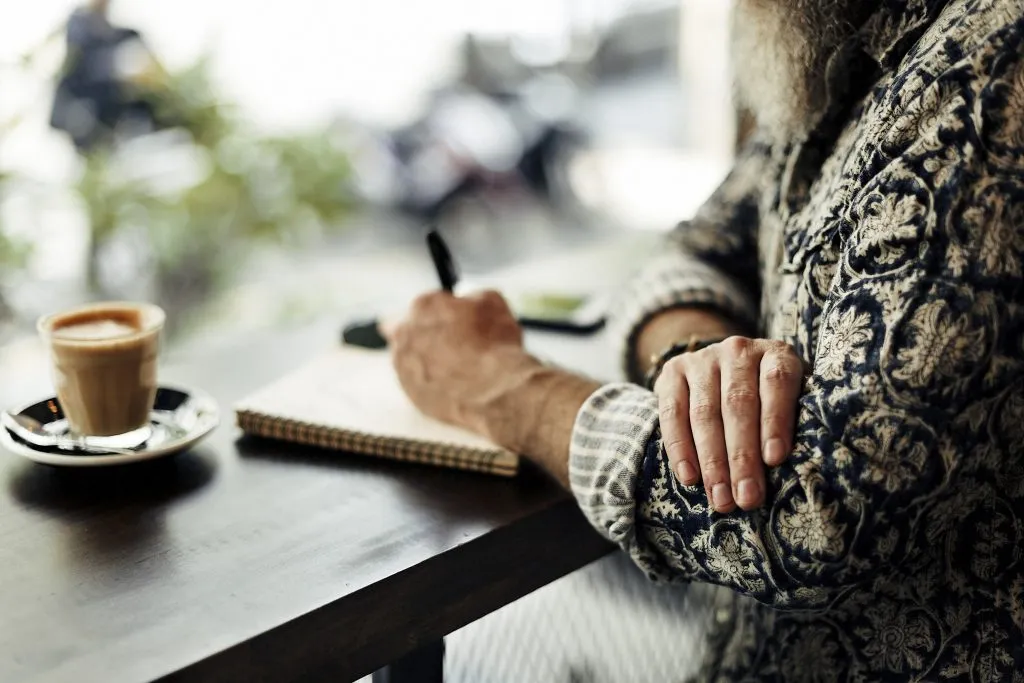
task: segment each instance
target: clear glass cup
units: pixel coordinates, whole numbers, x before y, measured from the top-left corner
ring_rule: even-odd
[[[147,303],[123,302],[104,302],[71,309],[40,318],[37,328],[49,351],[58,401],[74,437],[115,437],[118,442],[137,444],[145,441],[150,433],[150,416],[157,389],[157,370],[160,339],[166,315],[160,307]]]

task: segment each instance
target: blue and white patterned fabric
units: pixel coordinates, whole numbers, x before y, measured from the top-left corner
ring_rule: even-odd
[[[652,579],[717,584],[732,601],[727,619],[714,619],[703,681],[1024,681],[1024,236],[1024,4],[1019,0],[882,0],[862,31],[842,48],[857,56],[862,84],[846,84],[810,137],[783,145],[752,141],[727,180],[694,220],[675,229],[664,253],[636,280],[615,320],[630,359],[637,330],[655,313],[674,306],[709,305],[747,323],[752,335],[790,342],[812,369],[799,405],[795,451],[785,465],[768,472],[768,504],[757,512],[710,513],[703,488],[678,485],[660,445],[656,396],[635,384],[611,384],[595,392],[578,415],[570,458],[571,482],[579,504],[598,530],[625,549]]]

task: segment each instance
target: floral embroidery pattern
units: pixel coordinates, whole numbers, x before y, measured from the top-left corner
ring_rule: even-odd
[[[927,654],[935,645],[926,619],[919,614],[915,614],[892,603],[884,602],[868,607],[865,611],[866,620],[871,626],[856,629],[857,635],[867,640],[863,652],[870,657],[876,658],[887,670],[894,672],[904,672],[921,669],[924,665]]]
[[[829,381],[840,381],[846,374],[847,361],[855,364],[864,362],[866,354],[866,345],[871,341],[873,326],[869,313],[858,314],[855,308],[849,308],[836,316],[835,325],[823,339],[819,347],[818,354],[815,360],[815,371],[818,376]]]
[[[580,506],[591,521],[657,580],[717,584],[720,606],[710,623],[706,681],[849,682],[901,681],[1024,682],[1024,0],[880,0],[862,35],[864,52],[880,67],[880,76],[828,135],[811,139],[817,150],[752,144],[696,220],[677,229],[666,250],[627,293],[616,318],[629,358],[634,333],[652,314],[675,305],[710,305],[754,323],[793,344],[813,370],[801,399],[794,452],[785,465],[768,472],[768,506],[756,512],[710,513],[703,488],[678,486],[658,441],[657,399],[634,384],[609,385],[593,395],[578,416],[569,471]],[[645,428],[623,430],[624,415]]]

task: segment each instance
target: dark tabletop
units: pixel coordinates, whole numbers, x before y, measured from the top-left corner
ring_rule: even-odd
[[[567,493],[532,468],[513,480],[387,462],[239,438],[230,409],[233,402],[330,345],[338,329],[329,324],[297,332],[231,344],[170,359],[161,379],[207,390],[221,403],[223,425],[196,450],[162,461],[101,471],[50,468],[0,451],[0,682],[132,682],[158,679],[220,681],[353,680],[606,554],[611,548],[589,527]],[[571,357],[573,366],[599,366],[596,342],[535,337],[532,347],[558,360]]]

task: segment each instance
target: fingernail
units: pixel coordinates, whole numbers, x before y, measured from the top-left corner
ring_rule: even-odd
[[[785,458],[786,454],[785,450],[785,446],[782,439],[776,437],[768,440],[765,444],[764,449],[764,460],[766,464],[773,466],[781,464]]]
[[[752,478],[747,478],[740,481],[737,487],[737,503],[743,507],[750,507],[757,504],[760,492],[758,484]]]
[[[697,477],[697,473],[692,464],[689,461],[685,460],[679,463],[676,468],[677,476],[683,485],[692,485],[696,483]]]
[[[720,511],[730,506],[733,502],[730,490],[728,485],[724,483],[719,483],[714,486],[712,492],[712,498],[714,506]]]

